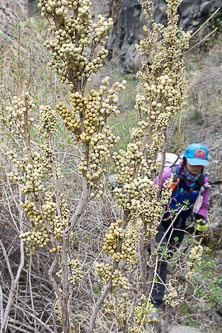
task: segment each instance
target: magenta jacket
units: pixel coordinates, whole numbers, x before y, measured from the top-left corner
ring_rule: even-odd
[[[209,195],[209,188],[206,188],[202,194],[203,196],[203,201],[201,206],[198,212],[198,214],[199,214],[205,218],[207,218],[208,199]],[[166,179],[170,178],[172,174],[171,172],[171,168],[165,168],[162,175],[161,182],[161,189]],[[205,184],[209,182],[208,178],[205,176],[204,182]],[[189,185],[193,182],[189,180],[186,180],[186,184]],[[154,181],[154,184],[157,184],[157,177]],[[179,168],[182,164],[182,161],[179,165]],[[182,175],[185,176],[185,175],[182,170]]]

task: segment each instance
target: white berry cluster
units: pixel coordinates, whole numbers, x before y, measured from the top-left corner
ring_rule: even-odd
[[[28,163],[25,167],[25,174],[23,184],[21,187],[21,190],[24,194],[33,193],[37,196],[42,192],[44,187],[43,188],[42,180],[43,174],[45,170],[45,161],[40,153],[36,152],[33,152],[32,156],[32,160],[33,164]]]
[[[46,205],[43,211],[43,213],[45,208],[46,210],[46,217],[49,216],[56,214],[57,216],[58,212],[56,210],[58,209],[56,205],[55,194],[55,192],[53,191],[48,191],[46,192],[45,193],[45,201]],[[60,210],[62,220],[58,222],[57,227],[59,224],[60,228],[60,229],[65,226],[67,225],[69,218],[69,214],[70,214],[68,206],[64,199],[61,199],[60,202],[59,210]],[[51,214],[47,213],[48,209],[46,208],[48,207],[50,206],[49,210],[51,210]],[[56,225],[56,223],[52,221],[53,224],[51,225]],[[51,217],[50,218],[53,220]]]
[[[81,132],[81,128],[80,121],[78,118],[76,118],[75,112],[73,112],[66,107],[61,101],[60,103],[56,105],[56,109],[59,114],[63,120],[63,122],[67,129],[71,131],[74,134],[76,143],[79,141],[79,136]]]
[[[4,122],[10,130],[10,134],[22,135],[22,137],[25,137],[26,131],[34,120],[34,118],[28,118],[28,114],[29,110],[35,107],[33,100],[29,92],[26,92],[22,98],[18,98],[17,96],[12,97],[11,106],[6,107],[6,115],[3,120],[4,120]]]
[[[47,220],[50,228],[50,232],[52,232],[56,240],[61,239],[61,238],[63,235],[63,224],[61,220],[60,222],[60,217],[58,216],[56,204],[50,197],[48,200],[47,196],[44,203],[42,206],[43,215],[46,220]],[[49,196],[52,196],[48,193],[47,192],[46,195],[49,194]]]
[[[12,152],[8,153],[9,157],[12,161],[17,167],[17,172],[9,172],[8,176],[10,180],[15,182],[19,181],[21,190],[25,194],[29,194],[34,193],[35,196],[38,196],[43,190],[42,180],[43,174],[45,170],[45,161],[43,156],[39,153],[34,151],[32,154],[32,160],[30,163],[30,157],[26,154],[24,155],[24,159],[19,162],[15,156],[18,156]],[[22,171],[23,176],[19,176],[19,171]]]
[[[116,223],[112,223],[109,228],[108,232],[105,236],[104,239],[104,243],[103,250],[107,253],[112,254],[113,259],[118,262],[119,262],[121,256],[121,252],[117,252],[118,241],[123,240],[125,236],[126,232],[121,226],[122,221],[120,220],[119,219]]]
[[[54,309],[57,319],[62,326],[63,319],[62,321],[62,308],[61,303],[59,299],[57,294],[55,294],[56,299]]]
[[[137,304],[136,303],[134,314],[133,321],[134,319],[134,326],[129,329],[130,332],[135,333],[140,331],[142,332],[146,332],[145,325],[151,321],[152,321],[150,317],[152,316],[149,316],[153,313],[154,315],[156,311],[156,309],[150,301],[149,304],[147,298],[143,295],[142,294],[141,299]]]
[[[29,218],[29,219],[32,223],[32,228],[28,231],[22,234],[21,238],[25,240],[27,244],[27,247],[31,248],[36,246],[37,244],[40,248],[45,247],[48,243],[50,239],[47,230],[46,226],[43,220],[38,208],[37,208],[35,203],[29,200],[25,200],[27,201],[21,203],[21,207],[22,207],[25,213]]]
[[[114,136],[108,125],[101,133],[95,134],[91,140],[91,152],[88,165],[88,168],[86,172],[86,177],[93,191],[98,190],[99,190],[100,186],[98,184],[100,179],[102,175],[106,170],[105,166],[111,155],[112,150],[115,144],[118,142],[119,138]]]
[[[117,220],[117,222],[111,224],[104,238],[104,242],[103,249],[106,253],[111,254],[113,261],[118,263],[121,259],[125,261],[132,265],[137,264],[138,260],[138,255],[136,247],[138,242],[138,232],[136,226],[132,223],[126,228],[122,228],[122,220]]]
[[[123,277],[121,273],[118,269],[115,270],[114,271],[112,266],[108,264],[100,263],[96,262],[95,265],[95,270],[97,277],[98,275],[99,280],[102,284],[106,284],[107,282],[111,280],[113,289],[118,288],[122,288],[128,290],[130,287],[129,283],[126,277]]]
[[[19,159],[18,154],[12,151],[8,151],[7,154],[9,161],[11,161],[15,167],[13,171],[10,172],[6,175],[8,176],[10,181],[14,183],[22,183],[22,182],[24,179],[22,175],[20,175],[19,171],[22,170],[23,172],[23,162],[20,160]],[[27,159],[26,162],[28,162]]]
[[[141,174],[145,173],[146,175],[148,172],[148,170],[146,161],[143,154],[140,149],[141,143],[142,142],[138,142],[134,143],[129,143],[127,147],[127,151],[120,150],[118,153],[114,152],[113,154],[113,158],[115,165],[117,173],[117,182],[122,183],[128,183],[132,181],[133,180],[137,165],[141,166],[139,167],[141,168],[137,171]]]
[[[130,211],[130,215],[132,220],[137,221],[139,218],[146,222],[147,226],[147,232],[153,235],[158,224],[159,224],[160,218],[163,212],[163,208],[162,203],[157,198],[159,187],[155,185],[152,180],[145,176],[146,177],[140,177],[131,181],[131,182],[126,183],[121,187],[116,187],[113,191],[115,197],[119,206],[124,208],[126,210]]]
[[[111,315],[115,315],[117,321],[119,325],[120,328],[124,324],[125,324],[130,314],[130,310],[132,306],[128,293],[124,292],[122,293],[116,297],[112,294],[108,294],[106,300],[104,301],[105,309],[105,313]]]
[[[127,226],[126,233],[124,238],[122,242],[121,251],[121,259],[122,259],[132,265],[132,266],[138,263],[138,257],[137,246],[139,238],[137,227],[135,224],[136,223],[131,223],[131,224]]]
[[[200,245],[195,245],[195,246],[191,248],[187,262],[188,268],[189,266],[189,270],[186,275],[186,276],[188,279],[193,275],[194,271],[193,272],[194,267],[198,265],[200,263],[203,251],[203,247],[199,244]]]
[[[183,300],[183,296],[179,296],[177,291],[173,286],[171,282],[172,281],[170,281],[167,288],[167,294],[164,296],[164,300],[166,304],[170,305],[171,307],[175,307],[179,305]]]
[[[120,325],[124,324],[129,317],[130,313],[130,310],[132,305],[129,299],[129,295],[127,293],[123,293],[119,301],[118,308],[117,320]]]
[[[115,298],[114,300],[111,294],[108,294],[107,297],[104,302],[105,309],[105,313],[108,315],[114,315],[115,309],[114,310]]]
[[[56,111],[54,110],[49,106],[48,105],[46,106],[41,105],[40,108],[40,114],[41,130],[46,131],[47,134],[51,134],[55,132],[56,130],[56,121],[57,117],[56,115]]]
[[[148,204],[143,204],[142,211],[142,213],[140,215],[143,222],[144,220],[146,225],[147,231],[147,235],[155,235],[157,232],[157,228],[159,225],[163,212],[163,208],[156,196],[155,200],[153,197],[151,202]]]
[[[75,284],[79,282],[83,277],[80,261],[76,259],[71,259],[68,263],[68,273],[69,275],[68,280],[70,284]],[[56,274],[61,280],[62,278],[62,270],[59,270]]]
[[[169,197],[170,197],[172,193],[172,188],[171,190],[170,186],[173,180],[173,177],[171,177],[164,182],[163,187],[161,193],[161,198],[160,202],[162,206],[164,206],[168,204],[169,202]]]
[[[29,231],[25,232],[21,236],[27,243],[29,248],[37,245],[40,247],[44,247],[49,243],[51,235],[55,241],[60,241],[63,235],[63,231],[65,226],[67,226],[69,219],[69,214],[70,214],[67,203],[62,199],[60,203],[59,209],[61,214],[61,219],[58,213],[58,209],[55,200],[55,193],[51,191],[47,191],[45,194],[44,202],[41,207],[32,201],[31,200],[27,200],[21,203],[21,206],[31,222],[32,222],[32,226]],[[62,246],[58,245],[50,249],[50,252],[54,252],[61,251],[61,247]]]
[[[68,265],[70,273],[69,281],[71,284],[75,284],[80,281],[83,277],[82,271],[81,269],[81,265],[78,259],[73,259],[68,262]]]
[[[53,61],[51,61],[49,65],[57,71],[62,81],[68,83],[73,83],[77,89],[78,84],[78,80],[83,82],[87,80],[92,73],[97,73],[99,68],[103,66],[104,59],[107,57],[108,52],[105,48],[105,41],[107,40],[109,31],[112,26],[112,20],[110,19],[107,21],[99,14],[97,23],[93,23],[91,16],[91,1],[87,0],[75,0],[77,1],[67,0],[56,1],[48,0],[39,0],[39,6],[41,9],[41,14],[51,20],[51,31],[54,32],[54,40],[46,40],[45,44],[47,48],[53,56]],[[100,44],[100,49],[96,51],[96,47]]]
[[[90,142],[94,134],[100,132],[103,128],[107,120],[108,116],[112,114],[117,115],[120,113],[115,104],[118,103],[118,95],[120,91],[125,89],[125,80],[121,83],[117,82],[113,87],[109,88],[109,77],[106,77],[102,82],[99,91],[93,89],[89,92],[88,96],[84,97],[80,92],[74,91],[73,87],[71,90],[70,99],[72,106],[72,110],[68,109],[63,103],[59,103],[56,107],[57,111],[61,116],[66,127],[74,134],[75,138],[75,142],[77,143],[81,140],[83,143]]]

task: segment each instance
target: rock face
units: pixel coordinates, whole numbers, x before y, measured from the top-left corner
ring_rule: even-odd
[[[119,12],[118,19],[115,31],[108,43],[108,48],[111,49],[116,46],[120,49],[120,60],[123,67],[126,72],[130,72],[134,68],[136,67],[136,63],[139,62],[139,57],[138,53],[135,48],[135,44],[143,37],[143,33],[142,28],[145,23],[144,17],[141,6],[137,0],[123,0],[123,2]]]
[[[143,36],[142,27],[145,23],[144,15],[140,4],[138,0],[123,0],[119,13],[119,18],[115,30],[115,34],[113,34],[109,41],[109,48],[112,49],[117,46],[120,50],[120,60],[125,72],[130,72],[138,70],[139,57],[135,49],[135,45]],[[179,27],[185,30],[193,30],[207,19],[214,10],[219,7],[222,8],[222,0],[183,0],[178,9],[179,15]],[[166,11],[167,6],[165,0],[153,0],[154,4],[154,18],[157,23],[166,24],[167,20]],[[119,0],[112,0],[113,5],[114,3]]]
[[[222,0],[183,0],[181,4],[178,9],[180,19],[179,20],[179,26],[184,29],[193,30],[198,25],[204,21],[209,15],[210,11],[212,11],[219,7],[222,8]],[[155,19],[157,23],[166,23],[167,18],[165,13],[166,9],[166,0],[154,0],[155,5],[154,14]]]

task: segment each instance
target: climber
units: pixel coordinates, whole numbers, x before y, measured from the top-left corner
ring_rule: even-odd
[[[183,158],[179,165],[171,168],[165,168],[162,177],[160,186],[162,187],[165,181],[172,176],[173,180],[171,184],[172,194],[168,206],[167,206],[161,222],[158,228],[156,238],[159,248],[166,249],[167,259],[171,258],[182,242],[184,237],[186,220],[192,213],[196,222],[196,229],[200,234],[206,231],[208,226],[207,217],[207,213],[209,190],[210,185],[207,178],[204,174],[204,167],[208,165],[208,149],[204,146],[198,143],[192,143],[186,149]],[[151,297],[152,302],[155,307],[158,307],[162,304],[165,291],[165,287],[167,272],[167,263],[165,255],[161,255],[161,251],[159,251],[159,258],[157,270],[157,274],[158,282],[154,284],[154,286]],[[157,185],[157,178],[155,182]]]

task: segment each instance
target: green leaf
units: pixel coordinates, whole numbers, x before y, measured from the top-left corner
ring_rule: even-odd
[[[214,285],[213,284],[213,283],[209,281],[209,284],[208,285],[210,289],[212,289]]]
[[[134,315],[137,316],[141,315],[141,310],[138,309],[134,311]]]

